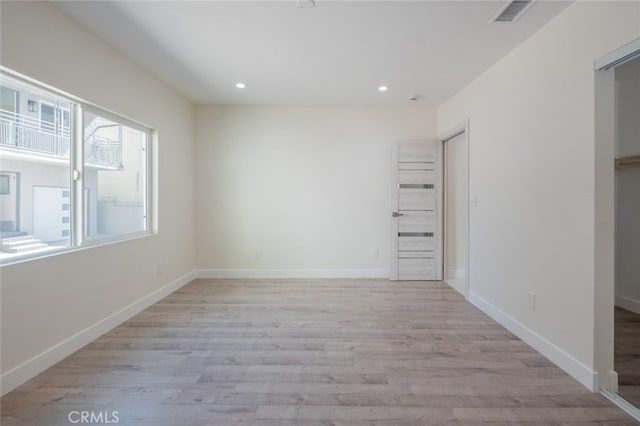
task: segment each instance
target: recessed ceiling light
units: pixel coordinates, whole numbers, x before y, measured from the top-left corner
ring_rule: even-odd
[[[301,8],[311,8],[315,7],[315,0],[298,0],[298,6]]]
[[[380,86],[379,85],[378,89],[380,92],[384,92],[388,90],[388,87],[384,85]]]
[[[246,85],[244,83],[240,82],[236,84],[236,86],[238,89],[242,89],[246,88]]]

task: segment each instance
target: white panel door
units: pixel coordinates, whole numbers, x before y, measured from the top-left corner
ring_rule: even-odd
[[[442,159],[441,141],[432,141],[401,141],[394,144],[392,159],[393,165],[392,194],[392,254],[390,279],[395,280],[442,280],[442,211],[440,207],[442,196],[441,157]]]

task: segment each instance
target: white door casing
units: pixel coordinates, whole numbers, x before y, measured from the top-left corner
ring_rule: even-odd
[[[435,140],[412,141],[395,141],[392,151],[392,165],[393,169],[392,184],[392,255],[390,273],[390,280],[442,280],[442,142]]]
[[[443,210],[443,240],[444,280],[451,286],[462,294],[466,295],[467,244],[468,202],[468,181],[467,166],[468,162],[467,147],[467,132],[463,131],[455,136],[443,140],[443,193],[444,197]]]

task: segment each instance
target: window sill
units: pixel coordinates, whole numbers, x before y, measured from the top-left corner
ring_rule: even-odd
[[[0,269],[4,267],[48,258],[71,253],[122,243],[145,238],[157,236],[157,233],[149,232],[140,232],[142,233],[129,234],[122,236],[107,238],[102,238],[84,241],[82,246],[72,247],[61,247],[57,248],[53,247],[34,253],[17,254],[17,255],[8,257],[4,259],[0,258]]]

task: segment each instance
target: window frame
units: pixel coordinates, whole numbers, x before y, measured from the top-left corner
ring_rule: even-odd
[[[70,211],[70,231],[69,246],[41,253],[31,254],[27,253],[0,261],[0,268],[6,266],[84,249],[88,249],[141,238],[158,235],[156,212],[158,207],[157,198],[157,157],[156,153],[157,141],[157,130],[143,123],[73,95],[0,65],[0,79],[9,79],[69,103],[71,109],[59,108],[69,113],[70,152],[67,164],[69,171]],[[146,134],[141,174],[143,181],[142,187],[144,191],[143,202],[144,230],[103,237],[85,238],[85,219],[84,208],[87,203],[83,180],[85,171],[84,154],[84,129],[83,120],[85,111],[92,113]]]
[[[84,221],[84,212],[81,219],[77,225],[82,232],[76,235],[81,245],[87,247],[99,245],[103,243],[116,242],[121,240],[123,236],[128,236],[134,238],[151,234],[151,224],[150,211],[149,207],[151,202],[150,195],[150,184],[149,165],[152,160],[150,153],[150,147],[153,136],[153,130],[147,126],[107,110],[103,109],[92,104],[85,104],[81,106],[80,116],[83,117],[85,112],[93,114],[141,132],[146,133],[145,154],[145,160],[143,163],[143,170],[144,206],[143,210],[144,218],[144,230],[136,232],[104,237],[90,238],[85,238],[84,233],[85,226]],[[82,158],[76,162],[84,167],[84,128],[82,119],[79,127],[81,128],[79,141],[72,134],[74,150],[82,152]],[[84,195],[83,171],[78,170],[80,177],[78,180],[82,183],[74,182],[76,192],[82,192],[82,205],[78,207],[83,213],[87,201]],[[74,121],[75,113],[72,116],[72,122]],[[72,188],[72,197],[74,192]]]

